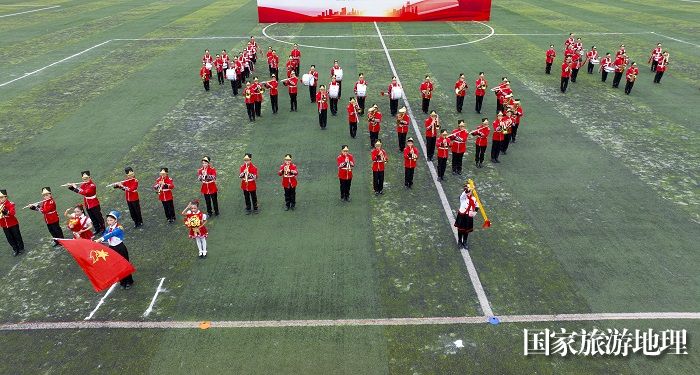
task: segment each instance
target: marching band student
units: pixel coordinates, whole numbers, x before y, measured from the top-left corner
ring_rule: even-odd
[[[251,207],[253,213],[258,214],[258,206],[256,188],[256,182],[258,175],[257,167],[251,162],[252,154],[246,153],[243,159],[244,161],[239,170],[239,177],[241,180],[241,188],[244,194],[244,198],[246,207],[246,213],[247,215],[251,214]]]
[[[92,221],[95,226],[96,233],[102,233],[105,229],[105,223],[101,211],[100,203],[96,196],[96,187],[90,175],[90,171],[87,170],[80,173],[83,181],[78,189],[77,184],[68,184],[68,189],[76,193],[84,196],[84,204]]]
[[[663,56],[662,48],[661,43],[657,43],[656,47],[651,51],[651,54],[649,59],[649,63],[651,63],[651,72],[655,72],[656,70],[656,66],[658,62]]]
[[[496,96],[497,112],[502,111],[503,105],[503,100],[505,96],[513,94],[511,90],[509,81],[507,77],[502,77],[502,81],[499,85],[492,89]]]
[[[67,218],[67,227],[72,233],[74,238],[92,239],[93,235],[93,225],[91,219],[86,214],[82,204],[78,204],[74,208],[67,208],[63,215]]]
[[[523,109],[521,105],[520,99],[515,99],[514,104],[512,108],[513,116],[512,115],[513,121],[511,136],[511,142],[516,143],[517,134],[521,119],[524,115]]]
[[[299,77],[299,68],[301,64],[300,57],[301,59],[301,53],[299,49],[298,48],[298,44],[295,43],[291,52],[290,51],[290,55],[293,59],[295,68],[294,67],[295,75]]]
[[[621,43],[620,48],[616,53],[616,59],[619,56],[626,55],[625,45]]]
[[[468,84],[466,82],[464,73],[461,73],[455,85],[456,105],[456,111],[461,114],[462,110],[464,101],[468,88]]]
[[[587,69],[587,73],[589,74],[593,74],[594,66],[593,60],[598,60],[598,53],[595,45],[591,47],[591,49],[586,54]]]
[[[159,176],[156,180],[153,188],[156,192],[163,206],[165,215],[169,223],[173,223],[176,218],[173,199],[173,195],[172,191],[175,187],[173,180],[168,174],[169,170],[165,167],[162,167],[159,172]]]
[[[0,227],[2,227],[8,242],[13,250],[13,256],[17,256],[24,251],[24,245],[20,230],[19,222],[15,216],[16,214],[15,204],[9,200],[6,189],[0,189]]]
[[[575,40],[574,33],[570,33],[568,38],[566,39],[564,43],[565,49],[569,49],[570,46],[575,43]]]
[[[291,77],[284,81],[283,80],[283,84],[288,87],[288,89],[290,100],[290,112],[297,112],[297,101],[298,79],[295,72],[293,70],[291,73]]]
[[[627,71],[626,76],[626,83],[624,91],[628,96],[631,92],[632,88],[634,85],[636,78],[639,73],[636,62],[632,62],[630,67]]]
[[[309,85],[309,91],[310,95],[311,103],[315,103],[317,96],[317,92],[318,79],[319,75],[317,70],[315,69],[315,65],[311,65],[308,74],[309,74],[314,77],[313,78],[313,85]]]
[[[271,78],[274,75],[276,78],[278,75],[279,61],[279,57],[272,48],[270,45],[266,54],[268,64],[269,74]]]
[[[334,117],[335,116],[337,115],[338,107],[338,101],[340,97],[340,82],[338,81],[337,80],[335,76],[332,76],[331,81],[329,84],[329,90],[331,90],[331,87],[336,86],[338,87],[338,94],[339,95],[334,98],[329,95],[330,103],[330,107],[331,113]]]
[[[294,73],[295,71],[295,65],[294,67],[295,62],[292,56],[291,55],[288,57],[288,61],[286,63],[287,78],[290,78],[293,72]]]
[[[556,56],[556,52],[552,43],[549,48],[546,52],[546,58],[545,63],[546,61],[545,72],[547,74],[551,74],[551,68]]]
[[[209,82],[211,74],[210,70],[206,68],[206,63],[204,63],[199,72],[199,75],[203,83],[203,88],[204,86],[205,91],[209,91],[210,87]]]
[[[375,142],[375,146],[371,153],[372,166],[373,178],[373,188],[375,195],[383,194],[384,180],[384,175],[385,165],[388,161],[388,156],[386,152],[382,147],[382,143],[379,139]]]
[[[477,128],[472,134],[476,136],[475,145],[475,166],[478,168],[482,168],[484,157],[485,152],[488,144],[488,136],[490,132],[489,126],[489,122],[488,118],[482,118],[482,121]]]
[[[396,121],[396,128],[398,139],[399,152],[403,152],[408,131],[409,118],[405,105],[400,109],[399,109]]]
[[[207,63],[211,65],[209,66],[213,66],[213,64],[214,60],[208,49],[206,49],[204,54],[202,58],[202,62],[205,67]],[[212,75],[211,70],[212,69],[207,68],[208,76],[209,80],[210,79]]]
[[[238,89],[241,89],[243,85],[243,64],[239,54],[237,58],[234,60],[233,65],[236,75],[236,80],[231,82],[234,87],[233,90],[234,97],[238,95]]]
[[[331,67],[330,71],[330,75],[332,80],[335,79],[339,88],[338,95],[338,99],[342,97],[342,69],[339,65],[338,60],[334,60],[333,66]],[[340,74],[340,80],[339,78],[338,80],[339,76]],[[337,109],[336,107],[336,111],[337,113]]]
[[[479,76],[477,78],[475,82],[475,110],[477,113],[481,113],[481,109],[488,84],[487,80],[485,79],[484,72],[479,72]]]
[[[107,242],[108,246],[128,261],[129,257],[128,250],[123,242],[124,238],[124,232],[123,228],[118,222],[121,216],[120,212],[113,210],[107,216],[107,224],[108,226],[100,238],[95,239],[95,242]],[[123,289],[130,289],[134,282],[131,273],[119,281]]]
[[[358,80],[354,85],[353,92],[354,90],[355,95],[357,98],[357,102],[360,108],[359,114],[361,115],[364,114],[365,108],[365,103],[367,91],[367,83],[364,78],[364,74],[359,72],[358,76]],[[357,89],[358,85],[363,85],[365,86],[365,90],[363,95],[358,95],[358,91]]]
[[[392,90],[394,87],[399,88],[401,88],[401,86],[398,82],[396,76],[392,76],[392,79],[390,85],[389,83],[387,94],[389,95],[390,103],[390,113],[392,117],[396,116],[398,109],[398,105],[399,99],[393,99],[392,96]]]
[[[325,86],[321,84],[320,90],[317,94],[316,99],[317,107],[319,115],[318,114],[320,128],[324,131],[327,125],[328,97]]]
[[[350,191],[352,180],[352,170],[355,164],[353,155],[349,153],[349,149],[347,145],[343,145],[341,148],[341,154],[336,158],[336,162],[338,170],[338,176],[340,184],[340,200],[348,202],[350,199]]]
[[[381,125],[382,115],[380,111],[379,112],[378,107],[375,103],[368,111],[368,129],[370,137],[370,148],[374,147],[374,145],[378,139]]]
[[[269,90],[270,100],[272,112],[275,115],[278,111],[278,93],[279,95],[278,87],[279,83],[275,74],[273,74],[270,81],[265,82],[264,84]]]
[[[435,149],[437,135],[438,135],[440,127],[439,121],[439,117],[434,109],[430,114],[430,116],[426,119],[424,124],[426,129],[426,152],[428,161],[432,161]]]
[[[467,131],[465,129],[466,125],[465,121],[460,119],[458,122],[458,127],[452,131],[453,132],[449,135],[452,140],[451,146],[452,156],[452,171],[453,175],[462,175],[462,168],[463,156],[466,151],[466,143],[468,135]]]
[[[409,137],[406,142],[406,146],[403,153],[404,158],[405,178],[405,184],[404,184],[406,188],[412,189],[414,172],[417,164],[418,156],[418,150],[414,145],[413,138]]]
[[[249,119],[249,121],[254,122],[256,113],[255,112],[255,102],[253,89],[249,80],[246,84],[244,91],[243,89],[244,100],[246,107],[247,112]]]
[[[52,193],[50,187],[44,187],[41,192],[42,196],[42,201],[27,206],[29,209],[37,211],[43,214],[45,222],[52,238],[64,238],[63,232],[59,223],[59,217],[56,210],[56,204],[52,196]],[[59,246],[58,242],[54,239],[54,247]]]
[[[294,210],[296,203],[296,193],[298,170],[297,166],[292,161],[292,155],[286,153],[283,164],[279,167],[278,175],[282,177],[282,185],[284,189],[285,199],[285,210]]]
[[[214,215],[219,217],[218,198],[218,190],[216,182],[217,175],[217,171],[211,164],[210,158],[208,156],[204,156],[201,161],[201,168],[198,169],[197,174],[197,178],[202,184],[200,190],[205,199],[208,215],[210,216]]]
[[[576,50],[571,57],[572,61],[571,80],[571,82],[576,82],[577,77],[579,70],[581,66],[581,56],[578,51],[579,50]]]
[[[356,138],[357,129],[357,125],[359,120],[359,116],[360,108],[353,97],[351,97],[348,104],[347,108],[349,127],[350,135],[352,138]]]
[[[501,144],[504,138],[504,134],[502,125],[501,121],[503,116],[502,112],[498,112],[496,120],[492,123],[493,131],[492,137],[491,158],[491,163],[501,163],[498,159],[502,147]]]
[[[513,120],[512,118],[513,114],[512,110],[508,109],[506,113],[501,120],[501,123],[504,129],[504,138],[501,143],[501,152],[503,155],[507,155],[507,151],[511,138]]]
[[[666,71],[669,60],[669,52],[665,51],[664,53],[663,51],[662,57],[658,62],[656,68],[656,73],[654,78],[653,83],[657,83],[660,84],[660,81],[665,71]]]
[[[253,94],[255,117],[261,117],[261,109],[264,89],[260,83],[257,76],[256,76],[251,86],[252,96]]]
[[[618,55],[617,56],[614,62],[615,68],[615,72],[612,85],[613,88],[618,88],[623,74],[626,68],[627,62],[627,58],[623,51],[623,53]]]
[[[218,53],[214,61],[214,66],[217,72],[217,80],[220,86],[224,84],[224,70],[223,66],[224,62],[220,55]]]
[[[571,75],[571,67],[572,63],[571,61],[571,57],[567,57],[565,62],[563,64],[562,62],[561,71],[561,78],[560,89],[562,93],[565,93],[567,89],[570,75]]]
[[[437,160],[438,158],[437,171],[438,181],[444,181],[444,174],[446,169],[447,157],[448,159],[451,144],[451,140],[449,136],[447,130],[442,130],[440,137],[438,137],[436,141],[437,151]]]
[[[194,239],[198,248],[198,258],[207,258],[207,244],[206,239],[208,235],[208,230],[205,225],[208,219],[208,216],[199,210],[199,200],[195,199],[189,203],[185,209],[181,213],[181,215],[185,216],[184,222],[189,231],[188,235],[190,239]]]
[[[426,75],[424,82],[420,84],[420,89],[422,100],[422,109],[423,113],[427,114],[429,109],[430,100],[431,100],[434,87],[429,75]]]
[[[223,64],[222,63],[223,69],[223,74],[225,78],[226,74],[226,73],[229,68],[231,65],[229,57],[226,50],[224,48],[221,53],[221,57]]]
[[[143,221],[141,213],[140,202],[138,191],[138,181],[135,177],[134,169],[130,167],[126,167],[124,171],[126,175],[126,179],[118,183],[113,185],[113,188],[122,190],[125,192],[125,196],[131,217],[135,225],[134,228],[138,228],[143,225]]]
[[[468,241],[468,234],[473,231],[473,217],[475,216],[478,209],[478,204],[472,195],[472,191],[468,184],[464,183],[464,189],[460,196],[460,207],[459,207],[454,225],[457,229],[458,235],[458,245],[460,249],[469,250]]]
[[[573,45],[572,49],[581,56],[583,52],[583,46],[582,41],[580,37],[578,37],[577,36],[576,41]]]
[[[610,52],[609,51],[606,55],[600,62],[599,72],[601,73],[601,81],[605,83],[609,72],[605,69],[607,68],[609,69],[614,66],[613,63]]]

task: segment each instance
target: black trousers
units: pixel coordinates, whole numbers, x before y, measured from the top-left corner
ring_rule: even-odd
[[[410,188],[413,184],[413,179],[415,168],[409,168],[405,167],[405,186]]]
[[[255,114],[257,117],[261,117],[261,108],[262,102],[260,101],[255,101],[254,104],[255,112]]]
[[[290,208],[294,208],[296,203],[296,188],[284,188],[285,202],[286,207]]]
[[[353,138],[357,137],[356,136],[357,130],[357,122],[350,122],[349,125],[350,136]]]
[[[300,70],[300,66],[299,66],[300,64],[294,68],[295,74],[298,78],[299,76]]]
[[[102,215],[100,205],[95,206],[95,207],[87,209],[89,216],[94,226],[95,233],[102,233],[105,229],[105,223],[104,218]]]
[[[207,212],[209,216],[212,216],[212,214],[219,215],[218,200],[218,193],[215,193],[211,194],[204,194],[206,204]],[[213,206],[213,211],[212,209]]]
[[[545,72],[547,74],[551,74],[551,71],[552,63],[546,63]]]
[[[315,86],[309,86],[309,91],[311,104],[316,102],[316,95],[317,87]]]
[[[422,110],[424,113],[428,113],[429,108],[430,100],[429,98],[422,98]]]
[[[246,81],[249,77],[250,75],[250,69],[247,67],[245,67],[243,73],[243,77]]]
[[[6,237],[8,242],[12,248],[16,252],[22,252],[24,249],[24,245],[20,230],[19,224],[8,228],[3,228]]]
[[[656,70],[656,66],[658,65],[658,61],[657,61],[654,59],[652,59],[651,66],[651,72],[655,72]]]
[[[258,210],[258,206],[257,197],[256,191],[245,191],[244,189],[244,197],[246,208],[247,211],[251,211],[251,206],[253,210]]]
[[[493,140],[492,139],[491,155],[491,159],[494,160],[498,160],[501,148],[501,141]]]
[[[587,73],[589,74],[593,74],[594,67],[595,65],[590,62],[588,62],[587,67]]]
[[[217,79],[219,84],[221,85],[223,84],[225,80],[224,77],[224,73],[223,71],[219,72],[217,70]]]
[[[630,94],[635,82],[627,80],[626,83],[624,90],[625,94],[629,95]]]
[[[476,146],[475,149],[475,162],[482,163],[483,163],[484,159],[484,156],[487,146]]]
[[[601,80],[602,82],[606,82],[608,74],[608,72],[604,70],[602,70],[601,73]]]
[[[210,85],[209,80],[204,80],[203,82],[203,86],[205,90],[205,91],[209,91],[210,89]]]
[[[111,249],[115,251],[128,261],[129,259],[128,249],[126,247],[123,242],[119,244],[114,246],[109,246],[110,248]],[[120,280],[120,285],[123,287],[132,285],[134,282],[132,275],[131,274],[127,276]]]
[[[63,232],[59,222],[56,222],[51,224],[47,224],[47,227],[53,239],[54,238],[64,238]],[[53,242],[57,243],[55,240]]]
[[[127,201],[127,204],[129,209],[130,215],[135,225],[139,226],[143,224],[143,221],[141,213],[140,203],[139,199],[135,201]]]
[[[341,199],[349,199],[352,180],[350,179],[339,179],[340,185],[340,189]]]
[[[514,144],[515,143],[518,130],[519,126],[519,124],[513,124],[513,126],[511,128],[511,140]]]
[[[579,70],[580,69],[572,69],[571,78],[571,82],[576,82],[577,77]]]
[[[475,95],[475,111],[479,113],[481,112],[484,96],[482,94],[481,96],[477,95],[476,97]]]
[[[270,95],[271,106],[272,112],[273,114],[278,112],[278,95]]]
[[[401,153],[405,149],[405,145],[407,136],[407,133],[397,133],[398,135],[398,140],[399,150]]]
[[[290,98],[290,110],[293,111],[297,111],[297,93],[291,93],[289,94]]]
[[[379,133],[380,132],[369,132],[370,138],[370,147],[374,147],[375,144],[378,139]]]
[[[436,137],[426,137],[426,146],[427,158],[429,161],[433,159],[435,149],[436,141]]]
[[[442,158],[438,157],[437,174],[440,179],[442,179],[444,178],[444,174],[446,170],[447,158]]]
[[[231,83],[232,93],[235,96],[239,95],[238,94],[238,85],[237,80],[231,80],[230,83]]]
[[[459,114],[460,113],[462,112],[465,96],[456,95],[456,110]]]
[[[453,152],[452,155],[452,170],[454,173],[461,174],[462,170],[463,154],[465,153],[459,153]]]
[[[246,108],[248,116],[250,121],[255,121],[255,110],[254,103],[246,103]]]
[[[507,150],[511,140],[511,135],[509,132],[508,134],[504,134],[504,139],[505,140],[501,141],[501,152],[504,154],[508,153],[507,152]]]
[[[378,193],[383,191],[384,179],[384,171],[373,171],[373,187],[374,191]]]
[[[656,83],[660,83],[660,81],[664,73],[663,71],[658,71],[660,72],[656,72],[653,82]]]
[[[395,117],[398,112],[398,104],[399,100],[397,99],[390,99],[390,114]]]
[[[175,214],[174,203],[173,199],[168,201],[162,201],[162,203],[164,210],[166,218],[170,221],[174,221],[176,219]]]
[[[319,124],[322,129],[325,129],[327,125],[327,114],[328,110],[326,109],[321,109],[318,116],[319,120]]]
[[[361,109],[360,114],[363,114],[365,109],[365,101],[366,97],[359,97],[358,95],[357,100],[358,105]]]
[[[569,81],[569,78],[567,77],[561,77],[560,89],[562,93],[565,93],[567,89]]]
[[[614,88],[618,88],[623,74],[622,72],[617,72],[617,70],[614,74],[614,76],[612,86]]]
[[[333,116],[334,116],[337,114],[338,108],[338,98],[331,98],[330,101],[330,109]]]

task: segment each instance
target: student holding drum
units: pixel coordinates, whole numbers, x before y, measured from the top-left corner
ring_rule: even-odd
[[[338,102],[340,94],[340,84],[337,80],[335,76],[333,76],[329,84],[328,89],[328,96],[330,100],[330,108],[332,116],[336,116],[338,108]]]
[[[399,99],[401,99],[403,95],[403,90],[401,84],[397,80],[396,76],[393,76],[391,82],[388,87],[388,91],[387,94],[390,98],[390,112],[392,117],[395,117],[398,111],[398,105]]]
[[[338,60],[334,60],[334,64],[332,68],[330,70],[330,74],[333,79],[333,76],[338,83],[339,90],[338,94],[338,98],[342,97],[342,88],[343,70],[339,65]]]
[[[302,76],[302,83],[309,87],[310,101],[312,103],[316,102],[316,98],[317,94],[316,92],[318,79],[318,72],[315,68],[315,65],[311,65],[310,69],[308,73]]]
[[[354,86],[354,92],[357,98],[357,103],[360,108],[360,114],[364,114],[365,106],[365,102],[367,91],[367,83],[364,78],[364,74],[360,72],[358,76],[358,80]]]

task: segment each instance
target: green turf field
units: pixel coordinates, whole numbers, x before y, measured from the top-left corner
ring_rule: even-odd
[[[41,186],[52,186],[60,213],[81,199],[58,185],[78,180],[81,170],[92,170],[104,212],[115,208],[125,212],[126,242],[136,269],[134,289],[109,293],[96,293],[66,250],[52,248],[41,215],[25,209],[18,214],[28,253],[14,259],[4,238],[0,239],[0,324],[43,322],[117,321],[131,327],[0,331],[0,373],[312,374],[695,374],[700,366],[697,338],[700,333],[700,259],[697,242],[700,231],[700,136],[693,119],[700,69],[700,3],[676,0],[566,1],[494,0],[489,23],[258,24],[255,0],[128,0],[124,1],[40,0],[25,4],[0,0],[0,185],[20,207],[40,199]],[[499,163],[473,168],[473,140],[469,140],[461,178],[447,174],[447,182],[435,184],[421,153],[413,190],[403,189],[403,169],[385,90],[392,75],[392,64],[405,88],[416,122],[422,127],[418,86],[426,74],[432,75],[437,89],[431,104],[449,130],[462,117],[473,130],[482,116],[474,112],[473,79],[484,70],[491,86],[507,75],[526,112],[517,141]],[[266,96],[261,119],[249,124],[242,99],[232,97],[228,82],[205,93],[197,76],[203,50],[238,52],[252,34],[265,52],[269,44],[284,58],[294,41],[302,44],[302,70],[315,63],[324,83],[333,60],[338,58],[346,76],[338,117],[329,116],[328,130],[321,131],[306,88],[299,86],[299,113],[290,113],[286,88],[280,91],[280,112],[273,116]],[[646,357],[523,356],[523,329],[687,329],[689,355]],[[174,179],[176,211],[200,194],[195,174],[203,155],[209,155],[218,171],[221,215],[209,221],[209,258],[201,260],[183,225],[165,222],[161,206],[149,189],[161,165],[169,168]],[[622,42],[640,67],[640,76],[630,96],[582,70],[565,95],[558,91],[562,43],[571,31],[581,36],[586,50],[594,43],[600,52],[615,51]],[[368,106],[376,102],[384,114],[381,136],[389,155],[384,196],[372,194],[367,123],[360,121],[357,139],[349,138],[345,107],[358,71],[369,81]],[[471,275],[457,246],[439,194],[443,190],[453,212],[465,178],[474,179],[493,226],[470,235]],[[103,186],[122,179],[124,166],[133,166],[140,181],[144,228],[133,231],[122,193]],[[261,173],[257,189],[262,213],[246,217],[237,174],[244,152],[250,152]],[[292,153],[300,172],[296,211],[284,212],[283,190],[276,173],[285,153]],[[335,159],[342,144],[348,144],[357,161],[350,203],[339,201]],[[646,58],[658,41],[671,53],[671,64],[660,85],[653,85]],[[641,315],[604,321],[605,313],[695,313],[692,319],[645,320]],[[490,314],[505,318],[501,324],[426,324],[424,318],[473,318],[483,323]],[[455,112],[453,84],[465,72],[470,88],[461,116]],[[544,75],[544,51],[554,43],[559,54],[551,76]],[[589,314],[590,320],[560,322],[551,314]],[[495,99],[489,92],[484,102],[484,116],[494,119]],[[533,322],[507,322],[509,316],[542,315]],[[163,287],[149,316],[143,316],[163,278]],[[160,322],[167,328],[139,328],[138,324]],[[214,321],[208,330],[195,329],[199,321]],[[267,74],[264,58],[257,65],[261,78]],[[403,325],[390,318],[419,318]],[[269,328],[259,321],[280,321]]]

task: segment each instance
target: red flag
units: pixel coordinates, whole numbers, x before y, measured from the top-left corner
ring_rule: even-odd
[[[112,284],[133,273],[135,269],[131,263],[115,251],[106,246],[88,239],[56,239],[60,244],[69,251],[79,265],[88,277],[94,287],[95,291],[99,292],[109,288]]]

